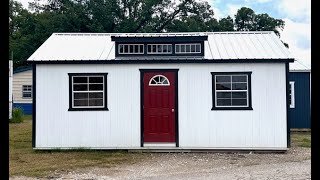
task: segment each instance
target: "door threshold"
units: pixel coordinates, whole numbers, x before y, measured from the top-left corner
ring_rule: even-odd
[[[146,147],[176,147],[176,143],[144,143],[143,146]]]

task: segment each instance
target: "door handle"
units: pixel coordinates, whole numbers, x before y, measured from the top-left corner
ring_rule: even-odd
[[[171,109],[172,112],[174,112],[174,109]]]

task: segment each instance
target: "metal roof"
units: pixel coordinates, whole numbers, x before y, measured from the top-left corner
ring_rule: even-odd
[[[112,60],[116,59],[115,54],[115,43],[111,40],[111,36],[122,37],[165,37],[188,36],[208,36],[208,41],[205,41],[205,46],[204,59],[234,60],[237,59],[292,59],[294,58],[273,31],[242,31],[240,32],[201,32],[179,33],[53,33],[28,59],[28,61],[61,61],[102,60]]]
[[[303,62],[297,59],[293,62],[295,63],[290,63],[289,66],[289,71],[292,72],[311,72],[311,66],[304,63],[301,63]]]

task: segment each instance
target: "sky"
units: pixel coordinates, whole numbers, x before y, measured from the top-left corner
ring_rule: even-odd
[[[228,16],[234,17],[238,9],[242,7],[248,7],[254,10],[256,14],[266,13],[275,18],[285,20],[285,26],[283,31],[280,31],[281,37],[280,39],[289,44],[289,50],[297,60],[308,66],[312,65],[311,64],[311,0],[207,0],[212,7],[215,14],[215,18],[219,19]],[[26,9],[28,6],[28,2],[32,2],[34,0],[18,0]]]

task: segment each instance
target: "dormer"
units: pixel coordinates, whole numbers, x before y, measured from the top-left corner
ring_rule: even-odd
[[[207,41],[208,36],[167,36],[163,37],[159,36],[154,37],[140,36],[139,37],[135,36],[111,36],[111,40],[115,42],[115,57],[150,56],[174,56],[176,57],[181,56],[204,57],[204,41]]]

